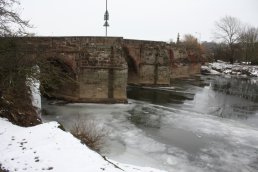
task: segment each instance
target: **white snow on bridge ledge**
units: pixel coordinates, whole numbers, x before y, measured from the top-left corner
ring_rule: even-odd
[[[69,172],[73,171],[78,172],[119,172],[123,171],[128,172],[163,172],[160,170],[154,169],[147,167],[139,167],[118,163],[110,160],[106,161],[102,156],[91,150],[81,143],[69,133],[65,132],[58,128],[58,123],[54,122],[47,123],[36,126],[35,127],[25,128],[14,125],[4,119],[0,118],[0,163],[3,168],[11,172],[33,172],[40,171],[65,172]]]

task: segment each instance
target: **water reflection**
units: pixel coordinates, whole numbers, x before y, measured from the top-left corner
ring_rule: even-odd
[[[258,110],[257,101],[257,97],[258,89],[257,84],[252,83],[250,80],[238,78],[226,78],[217,76],[210,80],[210,85],[205,87],[200,91],[196,93],[194,100],[192,103],[193,105],[191,108],[195,111],[201,113],[218,116],[224,118],[236,119],[241,120],[245,120],[249,118],[255,117]],[[191,102],[188,103],[191,104]]]
[[[241,78],[227,78],[219,76],[200,76],[198,77],[190,78],[186,79],[174,80],[171,82],[172,86],[164,88],[164,87],[157,89],[149,87],[142,88],[136,87],[129,87],[128,92],[128,97],[135,100],[139,100],[144,101],[155,104],[164,105],[170,107],[175,107],[199,113],[203,113],[209,115],[214,115],[223,118],[237,119],[241,120],[241,119],[245,120],[252,117],[255,117],[258,110],[258,84],[253,79]],[[138,121],[146,121],[145,116],[149,116],[144,114],[140,117],[145,119]],[[139,118],[139,117],[135,115],[132,115],[132,119]]]
[[[232,95],[246,99],[251,101],[258,102],[258,85],[255,79],[245,78],[235,78],[237,77],[229,78],[222,77],[216,76],[218,77],[214,77],[214,79],[212,83],[212,86],[215,91],[221,92],[225,94]]]

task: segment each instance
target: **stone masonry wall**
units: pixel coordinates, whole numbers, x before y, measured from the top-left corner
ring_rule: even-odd
[[[71,70],[77,75],[75,79],[79,82],[75,87],[67,84],[64,88],[61,88],[56,92],[51,95],[54,97],[59,98],[74,102],[98,102],[107,103],[126,102],[127,100],[126,90],[127,82],[127,64],[123,56],[122,46],[122,38],[88,37],[21,37],[17,38],[0,38],[0,44],[3,44],[9,41],[13,41],[17,46],[17,51],[23,52],[31,56],[32,58],[40,54],[42,57],[55,59],[69,66]],[[7,51],[2,49],[1,51]]]
[[[40,55],[43,58],[54,59],[69,67],[69,72],[73,72],[79,84],[73,85],[67,84],[51,95],[54,97],[59,98],[74,102],[95,102],[108,103],[127,102],[126,90],[127,84],[156,86],[163,85],[170,85],[171,78],[182,77],[197,74],[200,70],[200,64],[190,56],[188,56],[180,51],[171,47],[165,42],[134,40],[125,39],[118,37],[19,37],[15,38],[0,38],[0,52],[5,54],[8,50],[1,48],[3,44],[10,41],[15,43],[17,47],[17,51],[22,52],[33,58]],[[183,63],[185,59],[188,63]]]
[[[144,85],[170,85],[170,59],[168,50],[165,42],[146,41],[134,40],[124,40],[123,45],[126,53],[125,58],[132,61],[133,66],[129,65],[129,69],[128,82],[129,84]],[[133,67],[136,70],[129,70]]]
[[[172,79],[177,78],[188,77],[193,75],[200,74],[200,70],[202,61],[201,57],[193,51],[185,51],[187,50],[183,47],[171,47],[172,50],[173,48],[173,54],[171,59],[170,78]]]

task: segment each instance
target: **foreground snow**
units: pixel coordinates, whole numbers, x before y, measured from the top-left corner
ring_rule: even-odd
[[[118,172],[122,171],[135,172],[160,172],[162,171],[150,168],[138,167],[105,160],[103,157],[83,145],[69,133],[63,131],[58,128],[58,123],[52,122],[29,128],[24,128],[13,125],[9,122],[1,118],[0,119],[0,163],[4,169],[11,171],[27,171],[31,172],[38,171],[45,171],[45,170],[61,172],[69,172],[73,171],[78,172],[104,172],[102,171],[111,172]]]

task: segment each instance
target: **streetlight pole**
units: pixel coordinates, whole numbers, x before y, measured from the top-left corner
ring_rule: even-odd
[[[196,32],[194,33],[198,34],[198,38],[201,45],[201,33],[200,32]]]
[[[105,36],[107,37],[107,29],[109,26],[108,19],[109,21],[109,13],[107,7],[107,0],[106,1],[106,10],[104,15],[104,19],[105,21],[104,25],[106,32]]]

